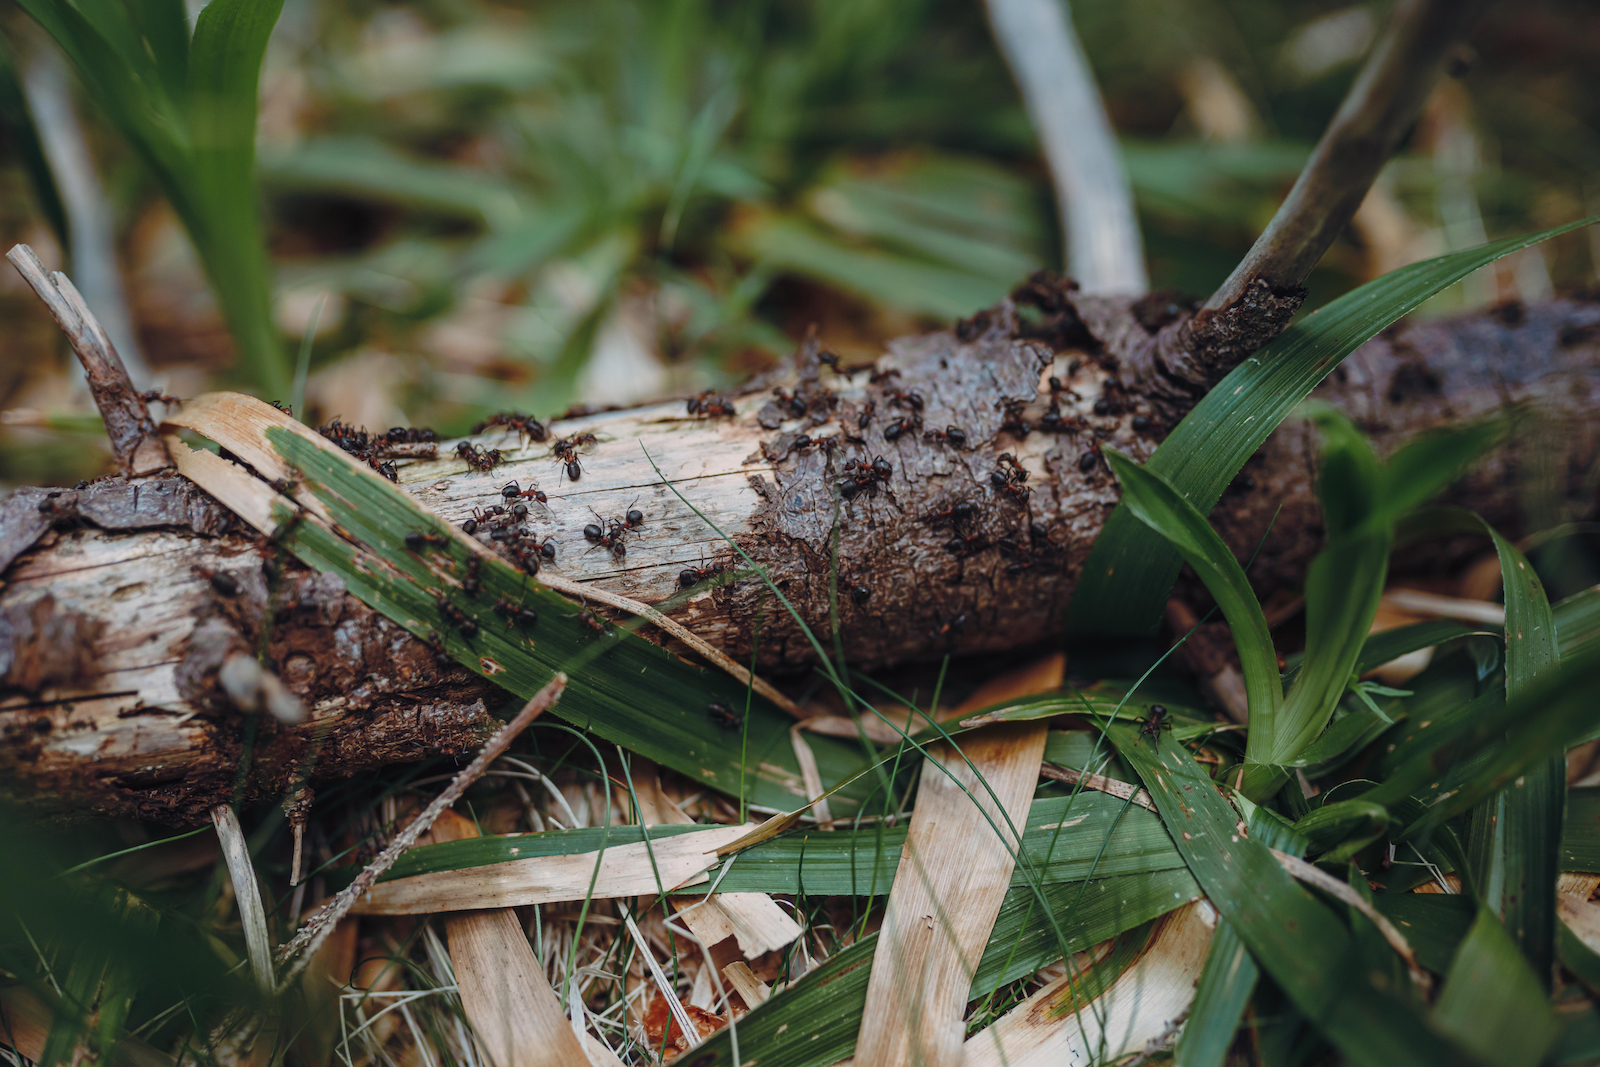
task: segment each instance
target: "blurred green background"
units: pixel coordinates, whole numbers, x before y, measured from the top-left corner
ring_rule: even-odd
[[[286,359],[309,343],[308,417],[384,427],[406,421],[455,431],[507,407],[548,415],[574,404],[620,404],[734,381],[783,355],[812,322],[847,359],[868,359],[892,335],[940,325],[992,302],[1036,268],[1061,266],[1049,178],[980,3],[925,0],[743,2],[596,0],[506,5],[460,0],[411,3],[287,0],[263,72],[257,146],[278,326]],[[1387,16],[1388,5],[1256,0],[1077,0],[1070,13],[1102,88],[1137,196],[1153,285],[1203,297],[1224,277],[1274,210]],[[1600,210],[1600,7],[1577,0],[1493,4],[1405,147],[1312,280],[1310,306],[1406,262]],[[214,387],[250,387],[186,233],[157,183],[25,14],[8,4],[0,21],[36,118],[54,103],[88,150],[57,182],[103,214],[109,272],[126,293],[128,347],[141,385],[186,397]],[[10,268],[0,269],[0,485],[67,483],[105,470],[106,450],[57,330]],[[1549,294],[1596,281],[1600,231],[1593,228],[1506,260],[1435,299],[1427,314]],[[48,263],[84,277],[47,222],[13,123],[0,147],[0,240],[30,242]]]

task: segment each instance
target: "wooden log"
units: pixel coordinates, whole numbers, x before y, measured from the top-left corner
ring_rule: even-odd
[[[1118,492],[1094,446],[1110,442],[1139,457],[1150,454],[1172,418],[1128,384],[1146,379],[1157,321],[1125,302],[1083,297],[1047,280],[1018,290],[1026,318],[1010,302],[945,332],[894,341],[875,367],[837,375],[805,347],[794,365],[734,395],[735,418],[691,417],[682,401],[559,420],[552,435],[595,434],[575,482],[543,445],[494,428],[474,440],[509,457],[491,473],[471,473],[447,443],[436,461],[401,462],[400,484],[457,522],[501,499],[502,484],[541,485],[549,504],[528,500],[530,530],[558,545],[553,574],[652,604],[745,663],[760,620],[759,662],[767,673],[809,667],[816,653],[760,580],[746,576],[675,603],[682,571],[739,564],[713,524],[764,566],[827,648],[837,639],[861,668],[1035,645],[1059,630],[1078,571]],[[227,655],[264,646],[279,676],[311,711],[303,730],[319,731],[319,773],[333,775],[477,746],[501,696],[484,680],[436,662],[432,650],[343,592],[342,582],[279,558],[181,479],[107,479],[80,490],[18,490],[0,508],[0,779],[9,793],[190,824],[231,791],[244,733],[240,718],[213,684]],[[1353,354],[1319,393],[1356,417],[1384,446],[1441,422],[1479,417],[1522,402],[1541,413],[1461,486],[1455,497],[1515,533],[1530,488],[1542,485],[1570,519],[1592,515],[1600,423],[1591,416],[1600,387],[1600,302],[1570,299],[1394,328]],[[1211,517],[1243,558],[1282,509],[1251,573],[1262,593],[1296,584],[1322,536],[1314,489],[1313,444],[1303,424],[1288,423],[1252,459]],[[643,511],[622,559],[584,539],[584,525]],[[266,787],[293,781],[292,744],[263,739],[253,754]],[[1049,377],[1060,378],[1059,413],[1077,432],[1016,434],[1002,425],[1019,418],[1037,425],[1050,406]],[[892,471],[873,489],[840,492],[878,455]],[[1019,491],[992,484],[1006,452],[1030,475]],[[798,435],[837,439],[837,448],[797,447]],[[923,436],[960,428],[966,449]],[[922,426],[897,435],[889,427],[920,416]],[[1449,558],[1430,546],[1429,564]]]

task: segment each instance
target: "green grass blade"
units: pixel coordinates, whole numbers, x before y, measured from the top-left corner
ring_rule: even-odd
[[[1247,360],[1220,382],[1172,432],[1145,466],[1169,481],[1200,513],[1208,513],[1240,469],[1276,427],[1335,366],[1368,339],[1442,289],[1495,259],[1599,220],[1599,215],[1558,227],[1497,242],[1400,268],[1331,302],[1292,327],[1265,351]],[[1103,527],[1078,582],[1068,621],[1069,636],[1139,635],[1154,632],[1183,559],[1120,505]]]
[[[260,69],[266,46],[282,7],[282,0],[213,0],[198,15],[189,60],[188,99],[192,170],[187,183],[198,220],[191,232],[228,321],[241,364],[269,399],[287,401],[291,386],[285,353],[272,316],[272,285],[259,209],[254,170],[257,97]]]
[[[1221,1067],[1232,1044],[1241,1019],[1259,979],[1260,971],[1242,941],[1227,922],[1219,918],[1186,1023],[1175,1050],[1176,1067]]]
[[[1269,627],[1242,567],[1203,516],[1158,474],[1138,464],[1109,446],[1103,453],[1122,486],[1123,502],[1134,516],[1172,545],[1194,570],[1216,600],[1230,626],[1241,661],[1251,716],[1250,745],[1270,753],[1279,709],[1283,699],[1278,665]]]
[[[1432,1013],[1433,1021],[1479,1061],[1492,1067],[1536,1067],[1557,1036],[1557,1024],[1543,989],[1513,940],[1491,910],[1483,906],[1458,951]]]
[[[1460,1061],[1392,991],[1373,986],[1371,975],[1353,966],[1351,931],[1335,913],[1292,880],[1261,842],[1239,832],[1239,818],[1188,752],[1169,738],[1161,737],[1158,752],[1134,730],[1114,724],[1106,728],[1122,756],[1137,770],[1196,880],[1263,969],[1351,1063],[1384,1067],[1406,1064],[1452,1064]]]

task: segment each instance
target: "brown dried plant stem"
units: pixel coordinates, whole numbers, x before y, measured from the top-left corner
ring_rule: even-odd
[[[539,716],[556,704],[567,683],[566,675],[558,673],[550,682],[530,699],[516,716],[493,735],[475,758],[349,885],[310,916],[291,940],[279,948],[278,963],[300,958],[283,977],[284,984],[298,974],[336,923],[347,913],[384,872],[430,828],[441,813],[449,809],[507,748],[513,739]]]

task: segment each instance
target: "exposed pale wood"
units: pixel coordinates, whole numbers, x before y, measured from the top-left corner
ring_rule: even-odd
[[[356,914],[425,914],[447,911],[542,904],[576,900],[655,895],[661,889],[671,889],[707,880],[707,872],[718,864],[716,849],[746,833],[746,827],[729,826],[653,839],[648,850],[643,842],[614,846],[604,850],[571,855],[548,856],[402,878],[375,884],[352,909]]]
[[[1557,915],[1587,947],[1596,952],[1600,952],[1600,905],[1589,900],[1588,895],[1563,891],[1557,894]]]
[[[765,1001],[770,995],[770,988],[758,978],[754,974],[744,961],[735,961],[724,968],[723,973],[733,988],[745,1002],[748,1007],[753,1008]]]
[[[993,725],[960,739],[960,754],[944,743],[931,749],[923,768],[910,828],[889,898],[870,977],[854,1061],[884,1067],[913,1063],[930,1067],[961,1063],[964,1008],[972,977],[1009,884],[1020,842],[1011,828],[1025,826],[1048,732],[1044,722]]]
[[[1186,904],[1158,921],[1161,926],[1137,961],[1113,980],[1107,990],[1091,1002],[1078,1003],[1075,994],[1080,988],[1090,995],[1098,988],[1069,973],[1044,987],[966,1043],[964,1067],[1043,1067],[1112,1062],[1170,1041],[1191,1004],[1215,926],[1215,915],[1204,901]]]
[[[451,915],[446,921],[447,945],[463,1008],[479,1046],[494,1067],[567,1067],[584,1062],[587,1056],[514,911],[508,908]],[[432,834],[436,841],[455,840],[478,836],[474,823],[448,810],[435,821]]]

